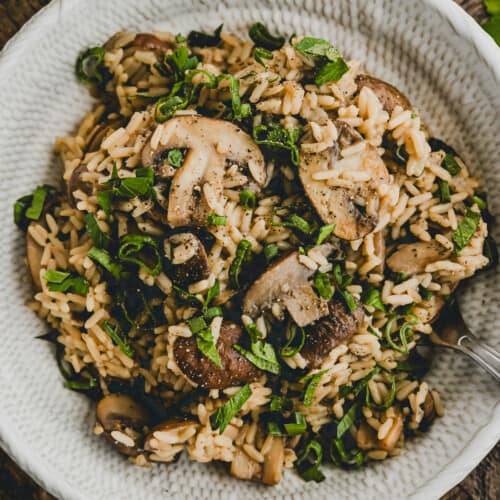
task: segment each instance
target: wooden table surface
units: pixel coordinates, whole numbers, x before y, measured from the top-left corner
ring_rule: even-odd
[[[495,500],[500,499],[500,444],[497,445],[475,470],[468,475],[463,481],[444,496],[442,500]],[[54,498],[41,488],[28,476],[0,449],[0,500],[44,500]],[[33,14],[49,2],[51,0],[0,0],[0,49]],[[465,9],[481,24],[488,19],[482,0],[454,0]]]

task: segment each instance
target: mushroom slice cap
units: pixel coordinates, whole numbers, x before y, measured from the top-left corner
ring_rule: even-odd
[[[452,250],[446,248],[436,241],[433,240],[429,242],[419,242],[400,245],[397,249],[386,261],[387,266],[394,272],[402,273],[410,275],[424,272],[427,265],[440,260],[446,259],[452,254]]]
[[[150,452],[149,460],[158,462],[168,462],[173,461],[182,450],[187,442],[196,432],[200,425],[195,421],[187,418],[175,417],[156,426],[146,437],[144,443],[144,450]]]
[[[127,455],[133,456],[138,454],[142,443],[144,427],[150,422],[150,416],[146,409],[131,397],[125,394],[110,394],[99,401],[96,408],[96,416],[97,420],[103,427],[105,436],[111,444],[121,452]]]
[[[269,451],[264,457],[264,463],[262,473],[262,481],[264,484],[273,485],[277,484],[281,481],[284,461],[284,443],[283,438],[274,437],[273,442]]]
[[[222,389],[251,382],[257,379],[261,372],[243,356],[231,347],[238,342],[243,333],[239,325],[228,322],[223,322],[220,331],[218,340],[216,345],[222,367],[217,366],[198,349],[194,336],[188,337],[181,337],[176,340],[174,346],[174,358],[179,368],[189,380],[204,388],[215,389]]]
[[[248,134],[235,124],[227,121],[195,115],[176,117],[158,126],[162,128],[160,142],[153,148],[150,142],[151,152],[147,154],[154,158],[168,150],[175,148],[187,150],[182,166],[177,169],[172,178],[170,187],[167,214],[167,222],[171,227],[192,226],[205,226],[207,222],[207,215],[220,209],[223,205],[223,182],[227,168],[234,163],[248,167],[248,182],[241,188],[248,188],[258,192],[265,183],[267,175],[263,156],[259,148]]]
[[[35,240],[30,233],[29,228],[37,225],[39,223],[31,222],[28,227],[28,230],[26,236],[26,251],[27,261],[31,276],[36,290],[41,292],[42,286],[40,274],[41,268],[41,261],[43,253],[43,249]]]
[[[131,43],[131,46],[147,50],[151,50],[159,52],[164,52],[173,47],[172,43],[166,40],[163,40],[152,34],[148,33],[139,33]]]
[[[204,246],[198,237],[192,233],[186,232],[172,235],[167,239],[170,246],[170,253],[172,265],[172,279],[174,283],[180,286],[186,286],[194,282],[208,278],[210,274],[208,258]]]
[[[364,87],[370,88],[377,96],[382,105],[383,109],[389,113],[389,116],[396,106],[400,106],[404,109],[410,109],[413,107],[407,97],[394,86],[382,80],[365,74],[361,74],[356,77],[355,81],[359,90]]]
[[[369,180],[362,182],[352,182],[352,187],[348,188],[334,184],[334,180],[317,179],[317,177],[325,174],[338,160],[342,144],[351,144],[356,136],[349,137],[348,128],[339,125],[340,136],[334,146],[318,153],[312,153],[302,152],[299,167],[299,176],[306,194],[322,221],[326,224],[335,224],[334,234],[339,238],[347,240],[355,240],[363,237],[374,229],[378,221],[378,213],[379,197],[377,189],[381,184],[390,182],[390,177],[386,167],[376,148],[368,143],[360,154],[359,171],[369,175]],[[364,206],[359,205],[360,197],[364,202]]]
[[[334,297],[327,305],[328,313],[316,323],[307,328],[305,342],[301,352],[302,357],[308,362],[308,366],[312,368],[318,368],[328,356],[331,350],[339,344],[346,341],[355,334],[358,328],[364,320],[364,313],[362,307],[358,304],[356,309],[351,313],[343,301]]]
[[[315,293],[309,280],[315,272],[299,262],[299,252],[294,251],[275,262],[254,282],[247,292],[243,300],[243,313],[255,318],[265,311],[270,309],[275,302],[280,302],[285,306],[295,323],[301,327],[312,323],[328,313],[327,302]],[[332,244],[323,244],[316,248],[326,257],[334,250]]]

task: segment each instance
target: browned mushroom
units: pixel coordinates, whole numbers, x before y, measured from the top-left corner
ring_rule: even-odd
[[[356,436],[356,443],[359,448],[363,450],[368,450],[376,448],[377,444],[377,436],[373,429],[369,426],[367,422],[362,421],[357,431]]]
[[[40,275],[41,267],[41,261],[43,253],[43,249],[35,240],[31,235],[29,229],[39,224],[36,222],[31,222],[28,227],[28,230],[26,236],[26,251],[27,261],[31,276],[36,290],[41,292],[42,286]]]
[[[434,262],[448,258],[453,251],[443,247],[438,241],[433,240],[429,242],[419,242],[400,245],[394,253],[387,259],[386,264],[392,271],[411,275],[425,272],[426,266]]]
[[[267,174],[262,153],[250,136],[239,127],[231,122],[196,115],[176,117],[158,126],[162,127],[161,140],[153,149],[151,143],[145,148],[149,159],[145,164],[154,163],[158,157],[163,159],[166,151],[176,148],[186,150],[183,165],[174,172],[170,187],[166,222],[172,227],[195,225],[203,226],[207,225],[207,215],[223,204],[223,180],[227,167],[235,163],[247,169],[247,183],[240,187],[258,192],[265,183]]]
[[[424,419],[426,420],[426,423],[430,423],[435,419],[436,415],[435,407],[433,398],[430,392],[430,390],[427,394],[423,404]]]
[[[359,306],[351,313],[343,301],[334,298],[327,303],[328,313],[317,322],[306,329],[306,336],[304,345],[300,353],[308,362],[309,368],[318,368],[327,357],[332,349],[337,345],[349,339],[357,330],[364,318],[363,308]]]
[[[390,115],[396,106],[400,106],[405,109],[411,109],[411,104],[405,95],[392,85],[382,80],[365,74],[361,74],[356,77],[355,81],[359,90],[364,87],[370,88],[377,96],[382,105],[384,110],[388,112]]]
[[[260,463],[256,461],[251,458],[242,450],[238,448],[235,453],[232,461],[230,467],[230,474],[240,479],[248,480],[257,479],[262,471],[262,467]]]
[[[170,255],[172,266],[172,279],[175,284],[184,287],[192,283],[209,277],[210,273],[207,255],[204,246],[197,236],[191,233],[186,232],[172,235],[167,239],[170,246]]]
[[[124,454],[131,456],[137,455],[140,451],[142,446],[144,429],[148,424],[150,420],[150,416],[145,408],[129,396],[124,394],[110,394],[99,401],[96,410],[96,416],[98,423],[102,426],[106,439],[119,451]]]
[[[212,389],[222,389],[251,382],[258,378],[260,371],[244,357],[232,348],[234,344],[238,343],[243,333],[241,327],[234,323],[223,322],[221,327],[217,344],[217,350],[223,367],[218,367],[199,350],[194,337],[178,338],[174,345],[174,356],[177,364],[182,372],[191,380],[202,387]]]
[[[376,148],[369,144],[365,147],[360,168],[369,173],[371,178],[369,182],[355,182],[350,189],[333,185],[329,185],[328,181],[314,179],[318,174],[326,172],[339,157],[339,148],[355,142],[356,135],[350,134],[348,126],[342,126],[338,140],[334,146],[319,153],[310,153],[302,151],[299,167],[299,176],[306,194],[323,222],[335,225],[334,234],[339,238],[349,240],[360,239],[374,229],[378,221],[379,195],[376,188],[381,184],[389,182],[389,174],[383,161],[377,152]]]
[[[148,33],[139,33],[135,38],[131,44],[134,48],[135,47],[143,49],[156,51],[161,53],[166,51],[174,46],[172,43],[166,40],[163,40],[152,34]]]
[[[87,182],[82,180],[82,174],[89,172],[85,164],[79,164],[73,171],[69,179],[67,184],[68,190],[68,196],[69,200],[74,201],[73,194],[75,191],[80,190],[89,196],[92,192],[92,185]]]
[[[444,306],[445,306],[446,302],[442,296],[437,295],[433,294],[430,298],[419,303],[412,309],[412,313],[418,318],[420,322],[424,324],[431,323],[438,319],[440,313]]]
[[[197,422],[187,418],[175,417],[158,425],[146,436],[144,443],[144,450],[150,453],[148,456],[149,460],[156,462],[172,462],[183,449],[186,443],[196,432],[199,427]]]
[[[253,318],[257,318],[261,314],[270,309],[276,301],[285,307],[296,324],[302,327],[312,323],[328,313],[328,306],[327,301],[321,298],[315,293],[309,280],[315,272],[299,262],[299,252],[292,252],[272,264],[252,285],[247,292],[243,300],[243,312]],[[332,252],[333,246],[329,244],[324,244],[316,248],[326,257]]]

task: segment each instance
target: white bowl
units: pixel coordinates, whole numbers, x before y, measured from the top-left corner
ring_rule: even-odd
[[[52,151],[55,136],[72,133],[92,101],[73,76],[74,61],[80,49],[101,43],[119,29],[141,30],[164,29],[185,33],[194,27],[213,28],[224,21],[226,30],[241,31],[259,19],[281,33],[302,33],[332,39],[347,57],[360,59],[370,72],[399,86],[420,110],[434,134],[453,144],[489,190],[493,212],[500,212],[500,138],[497,121],[500,114],[500,50],[472,19],[451,1],[439,0],[334,0],[238,0],[234,1],[160,0],[55,0],[23,28],[0,56],[0,167],[2,174],[1,190],[0,317],[2,321],[0,356],[0,444],[35,479],[57,497],[70,499],[223,498],[350,498],[437,498],[471,471],[500,438],[499,388],[487,375],[457,354],[439,352],[428,380],[441,391],[447,413],[423,436],[410,441],[402,456],[355,471],[346,472],[324,466],[327,480],[319,484],[304,483],[291,471],[275,489],[229,478],[222,465],[189,463],[185,457],[176,464],[145,469],[132,466],[92,433],[93,405],[82,396],[64,389],[49,345],[34,338],[48,330],[24,305],[30,296],[30,284],[24,262],[24,236],[12,224],[12,205],[16,198],[31,191],[40,182],[58,183],[60,171]],[[491,272],[479,276],[467,290],[463,308],[475,331],[499,345],[500,278],[496,272]]]

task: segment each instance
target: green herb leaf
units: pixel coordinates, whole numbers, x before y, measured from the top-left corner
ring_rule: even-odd
[[[260,64],[265,67],[266,67],[266,62],[265,64],[264,60],[270,60],[274,57],[273,56],[272,52],[266,49],[259,47],[255,47],[253,51],[253,56],[256,62]]]
[[[283,357],[290,357],[301,351],[303,347],[305,342],[306,334],[304,328],[300,327],[294,322],[290,320],[287,326],[286,335],[287,341],[280,351],[280,355]]]
[[[293,436],[305,433],[307,429],[307,423],[304,416],[298,412],[294,412],[294,422],[290,422],[284,423],[284,427],[287,435],[289,436]]]
[[[89,288],[89,284],[87,280],[77,274],[54,270],[49,270],[44,274],[43,279],[46,280],[49,291],[78,294],[84,296],[88,293]]]
[[[270,400],[270,411],[275,412],[290,411],[293,407],[293,402],[291,399],[275,395],[271,395]]]
[[[78,391],[87,391],[94,388],[98,387],[97,381],[94,377],[90,377],[92,378],[77,380],[66,380],[64,386],[68,389]]]
[[[386,309],[381,299],[381,294],[379,290],[377,289],[371,289],[368,293],[364,300],[364,304],[367,306],[370,306],[380,311],[385,313]]]
[[[458,254],[461,250],[467,246],[477,229],[478,228],[481,217],[479,213],[471,210],[472,209],[467,209],[466,213],[462,220],[460,221],[456,230],[452,235],[452,239],[454,243],[456,253]]]
[[[304,392],[304,401],[303,399],[304,406],[309,407],[313,403],[314,393],[323,375],[329,371],[329,369],[325,369],[315,373],[306,375],[299,380],[299,383],[305,384],[306,388]]]
[[[78,80],[84,84],[100,84],[103,80],[103,64],[105,53],[105,49],[101,47],[94,47],[88,49],[80,54],[76,63],[76,73]]]
[[[446,153],[443,161],[443,165],[446,170],[453,176],[457,175],[461,170],[460,166],[456,160],[454,155],[450,153]]]
[[[222,215],[218,215],[214,213],[208,214],[206,222],[210,225],[218,226],[222,226],[226,224],[227,220],[227,216]]]
[[[183,163],[184,159],[184,155],[182,151],[179,149],[175,148],[170,150],[169,151],[167,155],[167,161],[172,167],[177,168],[181,167]]]
[[[308,481],[322,482],[325,478],[324,474],[319,470],[323,457],[323,451],[320,443],[315,440],[311,440],[307,445],[302,454],[298,458],[295,463],[295,465],[301,478]]]
[[[128,234],[121,238],[118,253],[118,257],[121,261],[135,263],[144,269],[153,276],[159,275],[162,269],[162,257],[158,246],[158,242],[148,235]],[[148,265],[150,260],[153,265]]]
[[[252,390],[248,384],[244,386],[232,397],[210,417],[211,426],[213,430],[219,429],[219,433],[223,433],[225,429],[230,422],[232,418],[236,416],[245,403],[250,397],[252,394]]]
[[[279,253],[279,249],[277,244],[275,243],[269,243],[271,244],[267,244],[264,248],[264,255],[267,262],[269,262],[276,257]]]
[[[204,32],[196,31],[192,31],[189,33],[187,38],[190,45],[196,47],[214,47],[220,44],[221,40],[221,34],[223,27],[223,23],[215,30],[214,34],[209,34]]]
[[[485,31],[493,38],[496,43],[500,46],[500,14],[496,14],[496,15],[484,24],[482,26]]]
[[[220,284],[218,279],[216,279],[214,283],[210,289],[208,290],[207,295],[205,301],[205,307],[208,307],[212,301],[213,300],[219,295],[220,291]]]
[[[484,2],[487,12],[492,15],[500,15],[500,0],[484,0]]]
[[[447,181],[442,181],[442,179],[439,183],[440,195],[440,199],[441,203],[448,203],[452,200],[451,199],[449,184]]]
[[[359,467],[364,463],[365,457],[363,451],[356,448],[351,449],[347,452],[341,439],[335,438],[337,439],[332,440],[330,448],[330,457],[333,463],[339,466],[354,466]]]
[[[275,36],[271,35],[267,27],[261,23],[255,23],[250,27],[249,34],[250,37],[257,47],[262,47],[269,50],[275,50],[279,49],[283,46],[285,42],[285,38],[282,36]]]
[[[105,331],[124,354],[133,359],[135,353],[134,349],[127,343],[124,333],[120,330],[119,325],[113,326],[106,321],[103,325]]]
[[[253,192],[249,190],[242,190],[240,193],[239,200],[240,204],[246,208],[247,210],[251,210],[255,209],[257,203],[256,194]]]
[[[24,196],[15,201],[14,208],[14,220],[15,224],[22,229],[26,228],[30,221],[36,221],[40,219],[49,194],[56,191],[53,187],[47,185],[43,185],[36,188],[33,194]]]
[[[243,268],[250,262],[252,257],[251,242],[243,239],[239,243],[237,247],[235,256],[230,266],[229,271],[229,282],[231,287],[238,290],[241,286],[240,281],[240,275]]]
[[[352,393],[353,399],[354,399],[364,390],[368,383],[371,378],[377,374],[380,373],[381,369],[379,366],[377,366],[369,372],[364,378],[359,381],[353,386],[344,386],[340,389],[339,394],[339,398],[344,398],[348,395]]]
[[[203,303],[197,296],[186,291],[175,285],[173,285],[173,288],[176,293],[178,298],[182,301],[186,303],[195,307],[199,307],[203,305]]]
[[[178,81],[184,78],[186,71],[190,70],[195,69],[199,61],[197,57],[193,55],[191,55],[189,49],[185,46],[180,46],[171,54],[167,55],[166,60],[166,64],[169,68],[177,82]]]
[[[355,300],[351,293],[347,290],[339,290],[339,292],[344,300],[350,312],[354,312],[357,308],[357,305]]]
[[[257,340],[251,343],[251,349],[250,351],[237,344],[232,345],[234,349],[246,358],[259,369],[278,375],[280,373],[281,369],[273,347],[270,343],[264,342],[261,340]]]
[[[207,320],[210,320],[216,317],[221,317],[223,316],[223,312],[221,307],[217,306],[211,306],[213,307],[209,307],[204,311],[204,315]]]
[[[38,186],[34,191],[32,200],[30,206],[26,209],[25,213],[25,217],[32,220],[39,220],[42,213],[45,202],[48,192],[48,186]]]
[[[353,425],[358,407],[358,406],[355,402],[344,415],[337,426],[337,438],[340,439],[350,428]]]
[[[291,163],[296,166],[298,165],[300,156],[298,143],[300,136],[301,129],[297,128],[291,129],[287,129],[283,127],[278,123],[273,122],[268,125],[264,124],[254,127],[253,132],[254,141],[259,145],[267,147],[272,152],[276,154],[287,154]]]
[[[321,245],[333,232],[335,228],[335,224],[328,224],[320,227],[316,241],[316,245]]]
[[[88,251],[87,256],[99,264],[110,273],[115,279],[119,279],[122,272],[122,266],[114,261],[110,254],[106,250],[97,248],[98,247],[93,247]]]
[[[340,52],[327,41],[323,39],[311,37],[305,37],[295,45],[295,49],[302,53],[304,55],[308,57],[324,57],[331,61],[332,61],[340,57]]]
[[[315,81],[316,85],[320,87],[322,85],[329,82],[335,82],[339,81],[342,76],[349,70],[347,63],[341,58],[336,60],[325,64],[318,69],[315,76]]]
[[[198,349],[210,360],[219,367],[222,367],[222,365],[211,329],[207,324],[204,318],[202,316],[193,318],[188,321],[189,326],[195,337]]]
[[[240,84],[239,79],[231,75],[227,74],[223,74],[219,76],[219,81],[225,79],[229,79],[230,84],[229,87],[232,103],[232,118],[239,121],[251,115],[251,109],[249,103],[243,104],[241,103],[240,90]]]
[[[95,217],[93,213],[86,213],[84,216],[85,226],[86,224],[86,230],[90,238],[94,244],[98,248],[107,248],[109,245],[111,240],[109,235],[101,230]]]
[[[329,275],[318,271],[314,276],[313,285],[316,290],[321,298],[328,300],[332,298],[334,293],[334,289],[331,284]]]

